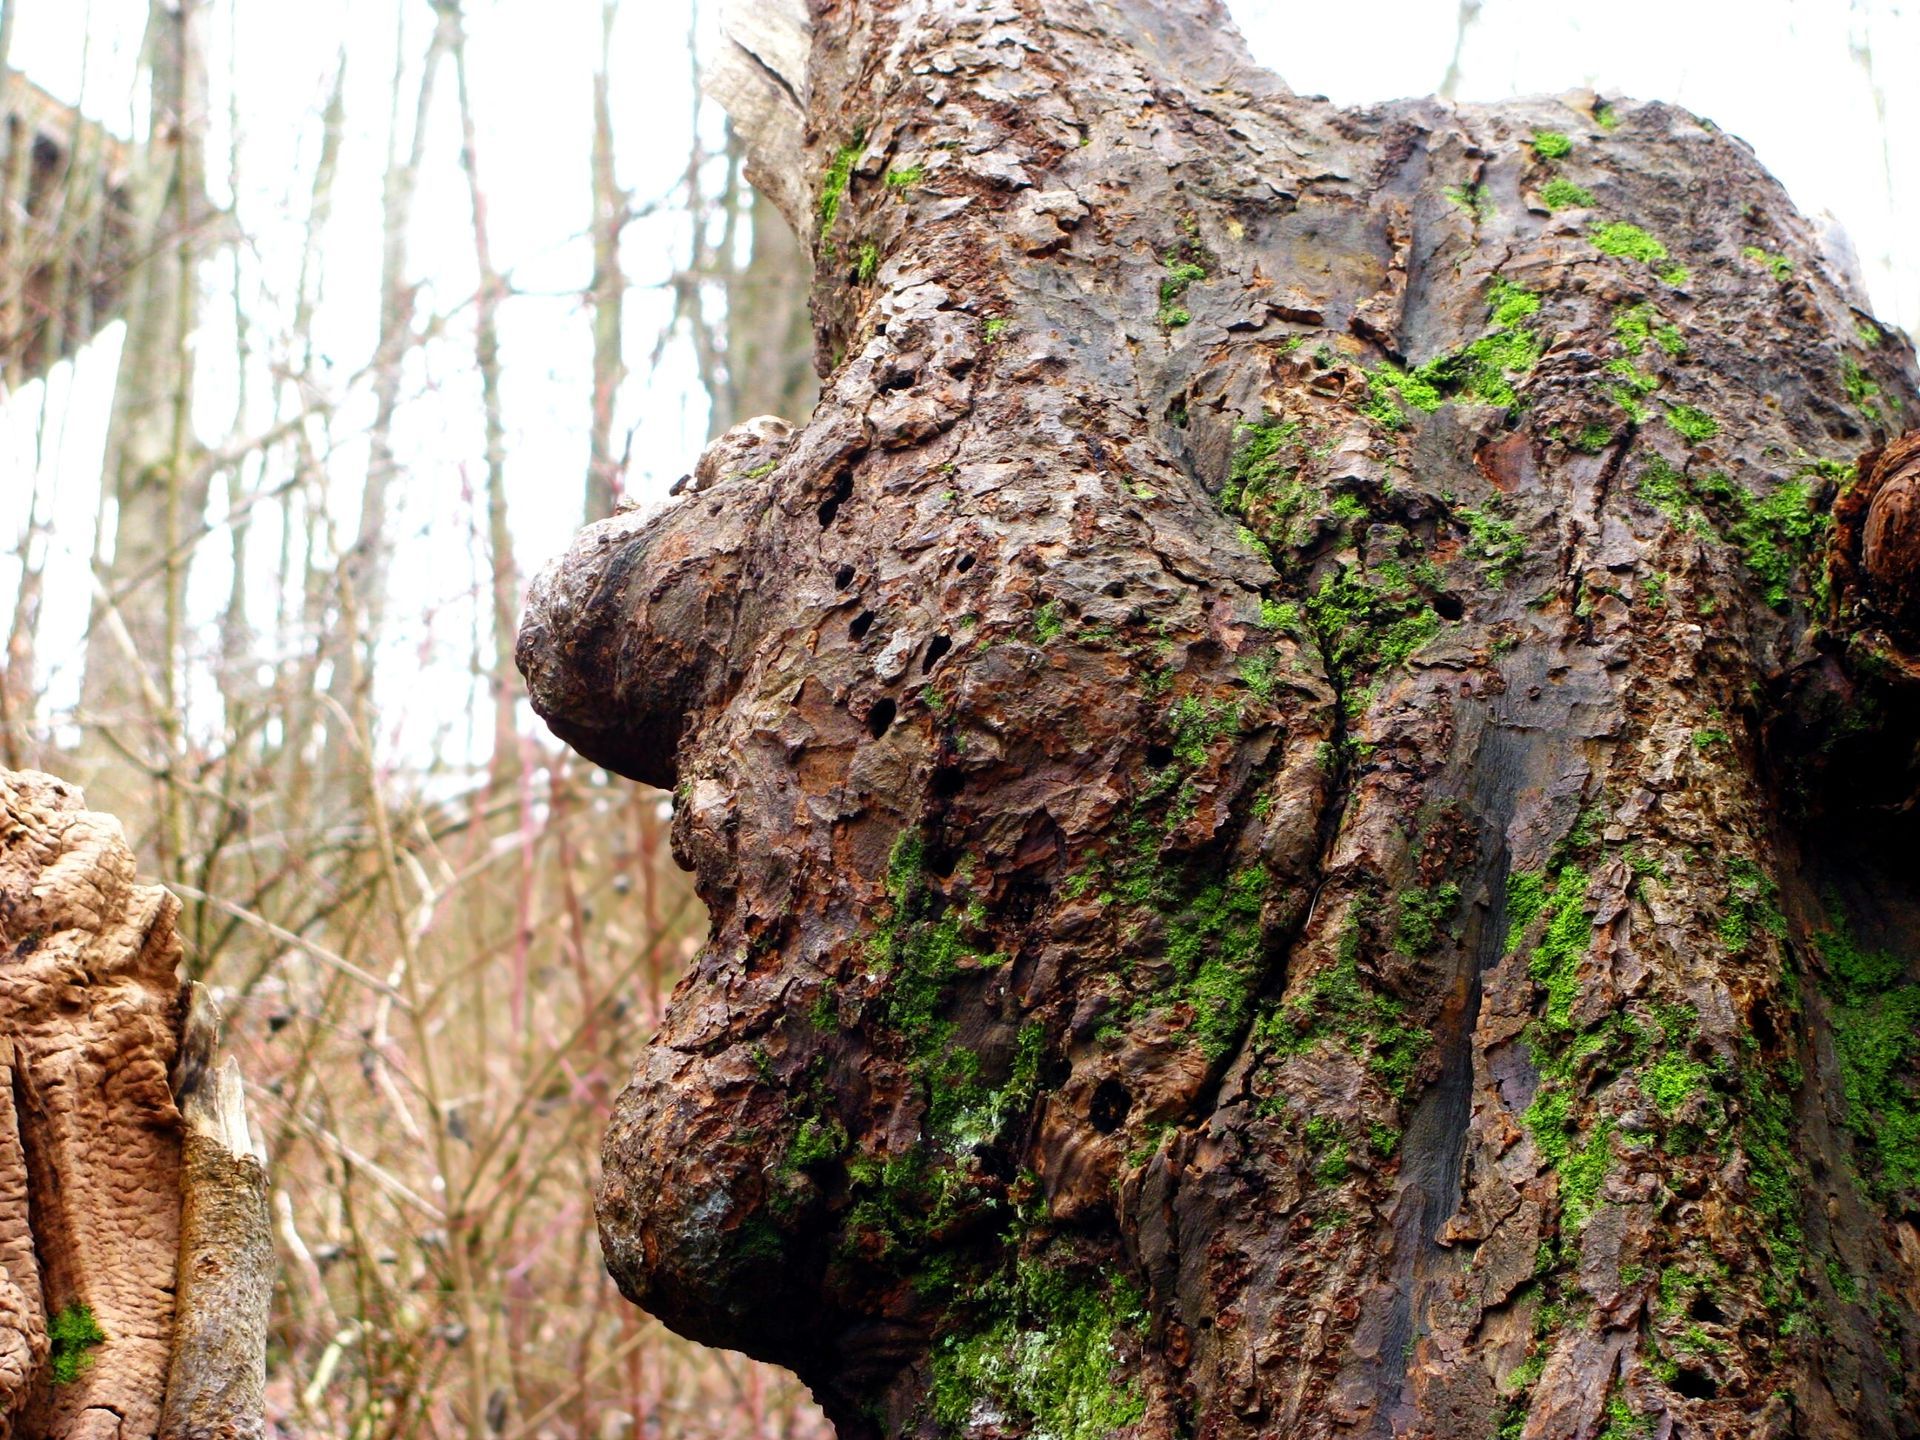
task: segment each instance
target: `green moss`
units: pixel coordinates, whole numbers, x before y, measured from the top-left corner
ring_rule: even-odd
[[[1667,355],[1676,357],[1687,352],[1687,342],[1677,327],[1664,321],[1652,304],[1643,303],[1620,309],[1614,317],[1613,327],[1616,335],[1629,355],[1637,357],[1643,353],[1649,340],[1654,340]]]
[[[1597,104],[1593,112],[1595,122],[1604,130],[1611,131],[1617,129],[1620,122],[1613,106],[1605,103]]]
[[[1478,221],[1490,218],[1495,213],[1491,200],[1480,183],[1472,182],[1444,189],[1443,193],[1448,200],[1465,210]]]
[[[1410,956],[1424,956],[1436,949],[1441,937],[1441,927],[1459,904],[1462,892],[1457,884],[1449,882],[1432,888],[1410,889],[1399,896],[1400,915],[1395,940],[1396,948]]]
[[[1510,328],[1539,313],[1541,302],[1538,295],[1502,278],[1496,278],[1490,283],[1487,301],[1492,323],[1499,328]]]
[[[1300,1053],[1323,1039],[1334,1039],[1362,1056],[1392,1096],[1403,1099],[1429,1039],[1426,1030],[1404,1023],[1404,1003],[1370,989],[1361,976],[1358,965],[1362,928],[1370,903],[1357,900],[1338,949],[1335,963],[1318,973],[1304,996],[1295,998],[1259,1021],[1255,1038],[1281,1055]]]
[[[1336,518],[1348,521],[1363,521],[1370,518],[1370,512],[1367,506],[1358,496],[1348,493],[1341,493],[1334,496],[1329,507],[1330,511]]]
[[[889,914],[868,944],[869,959],[889,980],[877,1018],[895,1035],[926,1100],[931,1140],[952,1153],[964,1153],[995,1136],[1004,1122],[1025,1110],[1032,1100],[1032,1085],[1042,1034],[1032,1029],[1021,1031],[1009,1077],[998,1085],[987,1082],[977,1055],[954,1043],[957,1026],[944,1015],[952,985],[964,972],[994,968],[1006,962],[1006,956],[981,949],[988,918],[978,897],[963,905],[950,896],[938,905],[924,868],[924,843],[916,831],[902,831],[890,858],[886,886],[891,905]]]
[[[1654,263],[1668,258],[1668,251],[1664,245],[1640,227],[1624,222],[1604,222],[1593,227],[1589,232],[1591,243],[1605,255]]]
[[[1668,423],[1680,436],[1691,444],[1699,444],[1716,436],[1719,431],[1718,421],[1704,411],[1692,406],[1676,404],[1668,406],[1666,417]]]
[[[1656,270],[1656,276],[1662,283],[1675,288],[1684,287],[1690,280],[1690,272],[1687,267],[1676,263]]]
[[[1048,600],[1035,609],[1033,615],[1033,631],[1038,643],[1047,644],[1064,633],[1065,622],[1060,604],[1057,600]]]
[[[1874,321],[1863,317],[1856,317],[1855,330],[1860,342],[1868,348],[1877,348],[1884,340],[1884,334]]]
[[[1795,578],[1807,570],[1822,546],[1831,518],[1816,508],[1815,490],[1805,476],[1828,473],[1817,464],[1758,500],[1717,470],[1695,481],[1656,456],[1642,469],[1637,486],[1640,497],[1678,525],[1702,534],[1716,529],[1740,551],[1745,564],[1762,585],[1766,601],[1777,608],[1786,603]],[[1720,518],[1717,528],[1709,524],[1702,507],[1709,507]]]
[[[1884,393],[1879,384],[1871,379],[1851,357],[1843,357],[1841,363],[1843,388],[1850,402],[1872,423],[1885,425],[1885,415],[1880,403]]]
[[[1869,1191],[1880,1199],[1920,1186],[1920,1093],[1916,1084],[1916,1062],[1920,1062],[1920,985],[1910,980],[1906,965],[1891,952],[1864,950],[1837,916],[1835,925],[1816,938],[1827,971],[1826,988],[1832,1000],[1832,1029],[1845,1099],[1845,1122],[1867,1164],[1863,1167]]]
[[[1512,379],[1532,371],[1544,349],[1544,342],[1528,328],[1500,330],[1469,343],[1451,365],[1444,365],[1428,378],[1443,384],[1452,381],[1466,397],[1481,404],[1509,408],[1518,402]]]
[[[1264,869],[1254,866],[1237,871],[1224,882],[1205,885],[1169,918],[1165,953],[1176,974],[1174,992],[1160,998],[1192,1005],[1194,1032],[1208,1061],[1223,1059],[1245,1031],[1253,995],[1260,978],[1262,955],[1260,917],[1267,879]]]
[[[1787,936],[1786,919],[1777,905],[1777,885],[1749,860],[1733,860],[1729,865],[1730,884],[1727,905],[1718,927],[1719,934],[1731,953],[1738,954],[1747,950],[1757,929],[1781,939]]]
[[[1464,506],[1455,512],[1466,524],[1469,532],[1467,554],[1484,565],[1486,578],[1495,586],[1502,586],[1525,555],[1525,542],[1514,523],[1490,506],[1483,508]]]
[[[1259,655],[1240,658],[1237,668],[1241,679],[1256,696],[1264,701],[1272,701],[1276,687],[1276,674],[1275,659],[1271,652]]]
[[[1756,246],[1745,246],[1741,252],[1743,257],[1768,269],[1775,279],[1784,281],[1792,275],[1794,268],[1793,262],[1785,256],[1773,253]]]
[[[1507,887],[1508,951],[1519,952],[1537,920],[1544,916],[1545,925],[1528,958],[1529,973],[1547,994],[1546,1019],[1551,1028],[1564,1031],[1572,1028],[1571,1010],[1578,993],[1578,972],[1592,942],[1592,924],[1585,907],[1590,879],[1577,865],[1565,865],[1550,887],[1544,872],[1522,871],[1510,875]]]
[[[1192,694],[1181,698],[1170,710],[1167,719],[1172,736],[1172,748],[1176,759],[1191,769],[1206,764],[1210,747],[1229,727],[1235,717],[1234,708],[1222,702],[1204,701]]]
[[[988,344],[996,343],[1003,337],[1011,322],[1008,317],[990,317],[985,321],[984,330],[984,338]]]
[[[1318,640],[1325,664],[1343,690],[1351,695],[1355,681],[1364,673],[1401,664],[1440,632],[1440,618],[1423,596],[1407,586],[1376,585],[1357,570],[1345,567],[1327,576],[1304,605],[1309,625]]]
[[[1555,177],[1544,186],[1540,193],[1540,198],[1550,211],[1571,208],[1591,208],[1597,203],[1591,191],[1563,177]]]
[[[837,217],[851,181],[853,169],[864,147],[866,133],[862,130],[856,130],[851,141],[837,150],[830,161],[823,182],[817,208],[819,222],[818,233],[821,240],[826,241]]]
[[[821,985],[808,1012],[809,1021],[817,1031],[828,1032],[838,1027],[838,991],[836,983],[830,979]]]
[[[1337,1121],[1317,1116],[1309,1120],[1305,1128],[1305,1139],[1315,1153],[1314,1177],[1321,1186],[1330,1187],[1344,1183],[1350,1172],[1350,1143],[1341,1135]]]
[[[1556,160],[1563,159],[1570,154],[1573,147],[1571,139],[1562,132],[1544,130],[1534,132],[1530,142],[1537,155],[1546,160]]]
[[[1606,1423],[1594,1440],[1649,1440],[1653,1433],[1653,1416],[1635,1414],[1622,1396],[1616,1395],[1608,1400],[1604,1415]]]
[[[1839,1298],[1848,1303],[1858,1303],[1861,1297],[1860,1287],[1856,1278],[1844,1265],[1837,1256],[1828,1256],[1825,1266],[1829,1283]]]
[[[1662,1115],[1670,1116],[1677,1112],[1686,1102],[1706,1088],[1710,1073],[1706,1066],[1677,1053],[1669,1053],[1660,1057],[1641,1074],[1640,1088]]]
[[[73,1302],[57,1312],[48,1321],[47,1329],[50,1348],[50,1370],[54,1385],[71,1384],[90,1368],[94,1359],[91,1351],[108,1339],[89,1306]]]
[[[1173,251],[1162,258],[1168,273],[1160,283],[1157,319],[1163,327],[1175,328],[1191,323],[1191,314],[1179,303],[1193,284],[1208,277],[1209,271],[1198,259]]]
[[[1228,480],[1221,497],[1221,504],[1231,513],[1244,514],[1253,501],[1273,494],[1276,483],[1291,475],[1296,467],[1288,462],[1286,453],[1300,442],[1301,425],[1295,420],[1263,420],[1257,423],[1242,423],[1236,432],[1241,442],[1230,463]]]
[[[930,1065],[928,1120],[932,1135],[952,1152],[961,1156],[995,1140],[1008,1123],[1027,1113],[1037,1095],[1039,1070],[1045,1044],[1045,1028],[1037,1021],[1024,1025],[1017,1036],[1006,1080],[996,1086],[982,1081],[978,1057],[961,1047],[951,1046]]]
[[[1541,309],[1538,295],[1510,282],[1496,278],[1488,291],[1489,319],[1494,328],[1459,349],[1430,360],[1411,372],[1384,365],[1369,372],[1370,394],[1361,411],[1388,429],[1403,429],[1407,418],[1402,406],[1430,414],[1448,397],[1456,395],[1472,402],[1509,408],[1519,402],[1512,380],[1529,372],[1539,360],[1545,343],[1524,323]]]
[[[1265,629],[1287,633],[1295,633],[1301,625],[1301,612],[1298,603],[1290,601],[1278,601],[1262,598],[1259,625]]]
[[[1734,507],[1739,513],[1729,528],[1729,538],[1738,546],[1750,571],[1762,582],[1768,603],[1776,607],[1785,603],[1793,578],[1806,567],[1822,544],[1831,522],[1828,514],[1816,510],[1813,488],[1801,479],[1783,483],[1767,496],[1756,500],[1736,489]]]
[[[1606,449],[1613,439],[1613,431],[1607,426],[1595,423],[1584,426],[1577,436],[1567,442],[1571,448],[1585,454],[1597,454]]]
[[[933,1419],[947,1435],[968,1432],[975,1407],[985,1403],[1031,1434],[1055,1440],[1102,1440],[1143,1417],[1146,1402],[1136,1382],[1115,1380],[1117,1337],[1143,1323],[1146,1316],[1136,1291],[1119,1279],[1104,1287],[1048,1271],[1037,1261],[1022,1261],[1011,1277],[982,1288],[973,1299],[983,1318],[976,1328],[946,1336],[933,1347],[930,1403]]]
[[[833,1161],[845,1152],[848,1140],[845,1130],[838,1122],[829,1118],[811,1116],[805,1119],[789,1145],[784,1164],[788,1170],[797,1170]]]
[[[856,275],[859,282],[863,284],[871,283],[876,274],[879,261],[879,253],[876,245],[868,241],[859,248],[856,263]]]
[[[927,170],[921,163],[906,167],[889,169],[885,177],[885,184],[891,188],[903,190],[917,186],[923,182]]]
[[[1361,413],[1390,431],[1404,428],[1408,421],[1402,404],[1424,413],[1431,413],[1439,408],[1444,398],[1430,375],[1421,371],[1407,372],[1391,365],[1381,365],[1367,372],[1370,397],[1361,405]]]
[[[1584,1144],[1577,1143],[1580,1132],[1572,1112],[1572,1093],[1557,1082],[1544,1082],[1521,1118],[1533,1138],[1538,1155],[1556,1171],[1559,1181],[1563,1223],[1570,1230],[1582,1229],[1591,1216],[1612,1158],[1611,1137],[1616,1126],[1610,1116],[1600,1120]]]

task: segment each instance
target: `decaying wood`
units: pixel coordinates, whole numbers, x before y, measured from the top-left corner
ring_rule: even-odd
[[[795,434],[724,438],[677,505],[592,525],[532,592],[518,646],[537,708],[586,756],[675,792],[675,851],[696,874],[714,929],[615,1111],[599,1205],[605,1256],[626,1293],[684,1334],[792,1365],[847,1435],[1661,1437],[1920,1434],[1920,1115],[1915,1098],[1916,771],[1910,450],[1888,441],[1916,416],[1912,346],[1871,319],[1746,147],[1675,107],[1575,95],[1485,107],[1419,100],[1345,111],[1254,70],[1214,0],[814,0],[804,106],[820,406]]]
[[[761,194],[771,199],[795,231],[804,231],[809,195],[803,133],[807,118],[807,68],[812,28],[804,0],[724,0],[720,13],[721,44],[710,69],[702,74],[705,91],[724,107],[749,150],[749,178]]]
[[[242,1081],[236,1060],[215,1063],[220,1017],[205,989],[194,984],[176,1068],[174,1089],[182,1119],[182,1195],[177,1302],[161,1440],[242,1440],[264,1434],[266,1331],[275,1269],[264,1160],[254,1149],[245,1115]]]
[[[135,884],[133,859],[116,821],[85,809],[78,790],[44,774],[0,770],[0,1194],[0,1435],[15,1437],[226,1437],[258,1434],[271,1258],[262,1167],[248,1145],[236,1073],[209,1070],[213,1032],[205,1019],[190,1024],[177,974],[176,900],[163,888]],[[168,1079],[177,1062],[186,1127]]]

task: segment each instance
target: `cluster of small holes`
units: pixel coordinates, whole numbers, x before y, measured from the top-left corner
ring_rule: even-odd
[[[842,471],[836,479],[833,490],[826,499],[821,502],[818,511],[819,522],[822,528],[830,526],[836,517],[840,506],[851,496],[853,485],[852,471]]]

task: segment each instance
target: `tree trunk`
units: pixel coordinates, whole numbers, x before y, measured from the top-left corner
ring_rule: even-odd
[[[266,1325],[274,1264],[262,1165],[248,1141],[237,1071],[212,1068],[219,1019],[202,989],[183,990],[178,976],[177,901],[164,888],[134,885],[134,861],[116,821],[84,809],[78,790],[40,773],[0,770],[0,1137],[0,1437],[212,1440],[261,1435]]]
[[[100,584],[88,633],[81,701],[93,753],[103,759],[117,750],[137,755],[157,773],[168,774],[183,748],[180,681],[189,533],[200,525],[207,505],[207,474],[195,463],[192,412],[193,359],[190,347],[198,309],[197,267],[206,248],[209,207],[206,199],[205,134],[208,119],[203,0],[150,0],[142,63],[151,90],[147,136],[133,169],[134,209],[128,251],[134,257],[125,288],[126,328],[105,444],[102,515],[113,515],[111,552],[97,564]],[[177,863],[185,844],[177,791],[162,798],[161,853],[166,864]],[[101,766],[102,788],[113,785],[114,767]]]
[[[601,1236],[623,1291],[681,1333],[795,1367],[847,1436],[1887,1436],[1920,1434],[1920,1156],[1916,704],[1920,664],[1920,460],[1902,446],[1852,464],[1915,413],[1913,349],[1867,317],[1746,147],[1674,107],[1571,96],[1487,107],[1418,100],[1344,111],[1255,71],[1214,1],[813,0],[811,61],[789,124],[759,126],[761,173],[790,163],[805,109],[818,354],[835,363],[814,416],[772,465],[712,462],[677,507],[592,526],[533,590],[518,648],[539,711],[590,759],[676,792],[675,845],[711,911],[714,931],[622,1097],[606,1141]]]
[[[593,269],[589,293],[593,341],[593,388],[590,400],[589,462],[584,493],[584,518],[589,523],[611,515],[625,488],[621,462],[613,447],[613,425],[619,389],[627,375],[624,359],[624,313],[626,282],[620,259],[620,244],[631,213],[630,197],[617,181],[610,85],[612,42],[620,0],[602,0],[600,50],[593,80],[591,106],[592,120],[591,177]]]
[[[749,208],[751,233],[749,261],[744,268],[730,273],[727,294],[727,332],[724,430],[753,416],[773,415],[798,423],[810,413],[819,389],[810,364],[811,329],[804,291],[811,261],[789,222],[763,193],[754,191]]]

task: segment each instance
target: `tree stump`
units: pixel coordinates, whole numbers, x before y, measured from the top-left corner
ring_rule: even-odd
[[[273,1269],[263,1167],[247,1142],[236,1073],[210,1071],[217,1020],[202,992],[189,993],[180,982],[175,899],[164,888],[135,884],[135,864],[116,820],[86,810],[78,790],[42,773],[0,772],[0,1193],[0,1437],[232,1437],[260,1435],[267,1294]],[[209,1348],[200,1337],[211,1324],[226,1342]],[[222,1290],[219,1276],[245,1277]]]
[[[758,169],[805,166],[822,400],[791,441],[668,506],[595,524],[533,588],[517,651],[539,711],[589,759],[674,791],[676,855],[695,873],[714,928],[614,1113],[599,1200],[604,1253],[625,1293],[683,1334],[793,1366],[847,1436],[1420,1436],[1446,1440],[1920,1435],[1920,1011],[1914,687],[1910,475],[1889,447],[1879,504],[1855,503],[1857,460],[1916,416],[1913,348],[1876,321],[1745,146],[1674,106],[1574,95],[1476,107],[1423,99],[1344,110],[1255,70],[1214,0],[811,0],[803,76],[756,40]]]

